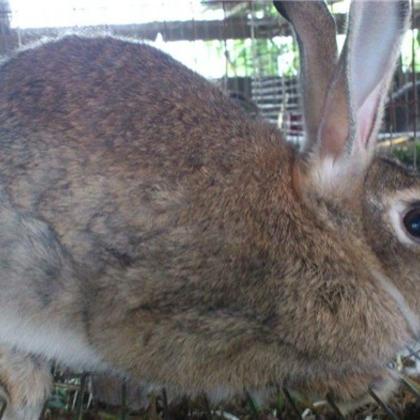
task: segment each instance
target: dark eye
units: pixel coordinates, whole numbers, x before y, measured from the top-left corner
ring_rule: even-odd
[[[408,233],[415,238],[420,239],[420,207],[416,207],[408,211],[403,220],[404,225]]]

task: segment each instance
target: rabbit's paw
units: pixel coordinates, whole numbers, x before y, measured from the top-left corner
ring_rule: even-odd
[[[6,403],[6,407],[1,420],[38,420],[41,414],[44,404],[50,393],[52,380],[48,365],[45,361],[41,360],[31,355],[26,354],[1,346],[0,349],[0,392]]]

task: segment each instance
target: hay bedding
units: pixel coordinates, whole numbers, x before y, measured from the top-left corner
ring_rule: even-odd
[[[257,404],[251,397],[226,404],[210,408],[208,401],[203,397],[192,401],[185,399],[169,405],[164,392],[151,394],[147,397],[131,392],[127,385],[112,383],[113,396],[106,395],[108,403],[98,401],[92,388],[92,378],[87,375],[57,374],[54,392],[44,410],[43,419],[100,420],[180,420],[184,419],[199,420],[255,420],[298,419],[297,411],[304,420],[332,420],[342,418],[326,403],[317,404],[309,409],[309,402],[295,396],[293,399],[294,407],[289,401],[283,392],[279,390],[277,401],[267,408],[259,408]],[[399,392],[386,404],[399,420],[420,420],[420,397],[416,394],[420,389],[420,376],[412,376]],[[377,404],[373,403],[363,407],[345,418],[351,420],[375,420],[392,418],[384,409]],[[137,401],[132,399],[138,397]]]

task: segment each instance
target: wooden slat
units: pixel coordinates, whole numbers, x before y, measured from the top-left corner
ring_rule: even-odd
[[[240,39],[245,39],[252,38],[252,30],[254,33],[254,37],[259,39],[272,38],[277,35],[290,35],[291,33],[289,25],[284,19],[280,17],[270,17],[252,20],[246,17],[233,17],[222,20],[199,20],[156,22],[152,22],[140,24],[118,25],[104,25],[98,26],[55,28],[30,28],[20,29],[20,39],[23,44],[34,42],[44,37],[55,37],[75,30],[86,31],[90,33],[102,32],[106,31],[117,36],[129,37],[138,39],[153,40],[160,34],[165,41],[178,41]],[[336,16],[339,28],[344,28],[345,16],[340,14]]]

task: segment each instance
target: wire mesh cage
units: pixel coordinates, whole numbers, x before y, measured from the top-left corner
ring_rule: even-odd
[[[299,145],[303,142],[304,131],[298,75],[299,69],[297,49],[289,24],[279,16],[270,1],[174,0],[87,0],[49,1],[0,0],[0,55],[5,59],[17,49],[71,33],[111,35],[149,43],[167,52],[220,87],[253,118],[262,118],[279,127],[287,139]],[[223,418],[228,419],[245,418],[278,419],[299,418],[314,419],[343,417],[333,400],[328,398],[322,401],[310,402],[286,387],[278,390],[276,401],[268,408],[260,408],[257,396],[249,394],[245,400],[225,405],[212,406],[204,396],[196,401],[177,400],[172,402],[164,390],[150,390],[118,378],[101,378],[85,372],[69,373],[54,367],[55,381],[54,392],[43,412],[43,418],[122,418]],[[420,142],[418,131],[420,127],[420,57],[420,2],[412,1],[413,11],[411,28],[404,41],[402,54],[386,106],[379,146],[416,168],[419,164]],[[408,350],[394,361],[392,367],[401,377],[403,388],[399,395],[388,404],[378,399],[374,389],[370,389],[371,403],[354,414],[353,418],[420,418],[420,383],[416,375],[420,349]],[[329,0],[329,6],[336,19],[340,43],[345,33],[345,16],[349,2],[344,0]]]

